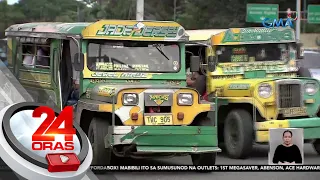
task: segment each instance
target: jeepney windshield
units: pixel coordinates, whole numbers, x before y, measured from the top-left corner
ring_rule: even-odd
[[[180,49],[178,44],[173,42],[157,42],[135,41],[113,41],[97,40],[89,41],[88,50],[88,57],[87,64],[88,68],[92,71],[106,71],[111,72],[118,71],[151,72],[178,72],[180,69]]]
[[[234,45],[218,46],[217,50],[218,62],[220,63],[241,62],[245,62],[266,61],[285,61],[289,59],[289,45],[287,44],[281,43],[275,43],[273,44],[252,44]]]

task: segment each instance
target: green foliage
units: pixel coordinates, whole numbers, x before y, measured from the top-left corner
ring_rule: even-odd
[[[0,1],[0,37],[4,37],[4,30],[9,26],[13,24],[29,22],[49,21],[70,22],[83,21],[90,22],[102,19],[135,19],[136,5],[136,0],[82,0],[82,3],[75,0],[20,0],[18,4],[8,5],[6,1]],[[257,26],[261,26],[260,24],[246,23],[245,20],[247,3],[270,3],[279,4],[280,11],[285,11],[288,7],[295,11],[295,1],[281,0],[227,0],[175,0],[145,0],[144,9],[144,15],[146,20],[174,20],[180,23],[187,29],[203,29],[236,27]],[[305,28],[307,32],[320,32],[320,25],[315,25],[307,24]],[[308,4],[316,4],[319,0],[308,0]],[[281,18],[286,14],[280,14]]]

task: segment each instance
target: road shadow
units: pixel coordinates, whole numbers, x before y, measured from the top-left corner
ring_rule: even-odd
[[[269,146],[267,145],[254,145],[251,153],[250,154],[250,158],[261,158],[268,157],[269,150]],[[222,152],[218,153],[218,156],[222,157],[229,158],[229,157],[226,152],[224,145],[221,145]]]

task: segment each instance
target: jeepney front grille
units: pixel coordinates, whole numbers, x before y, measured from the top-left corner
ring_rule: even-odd
[[[301,107],[301,88],[301,84],[279,84],[278,87],[278,95],[279,101],[278,99],[279,105],[278,103],[278,108],[286,108],[297,107]]]

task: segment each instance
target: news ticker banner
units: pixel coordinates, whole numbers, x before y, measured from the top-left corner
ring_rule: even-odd
[[[282,172],[297,171],[320,172],[320,165],[297,165],[291,164],[293,165],[226,165],[204,166],[182,165],[176,166],[172,165],[168,166],[163,165],[161,166],[90,166],[90,168],[93,172],[102,171],[106,172],[129,171],[143,172],[148,171],[207,171],[226,172],[224,171],[233,172],[245,171],[252,172],[257,172],[261,171],[270,172],[274,172],[278,171]]]
[[[19,179],[42,179],[46,180],[53,179],[99,180],[92,172],[89,167],[92,160],[92,149],[89,140],[85,134],[77,124],[73,124],[73,111],[72,107],[68,107],[60,112],[54,108],[52,109],[43,104],[34,103],[34,97],[28,93],[6,66],[0,66],[0,123],[2,127],[0,129],[0,156],[3,161],[15,174]],[[61,129],[60,125],[64,123]]]

